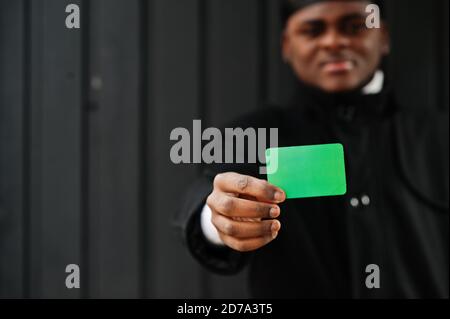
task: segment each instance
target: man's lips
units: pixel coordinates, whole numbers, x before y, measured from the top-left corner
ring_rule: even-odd
[[[349,72],[355,68],[355,62],[351,60],[332,60],[334,61],[330,61],[322,63],[322,70],[326,73],[334,74],[343,73]]]

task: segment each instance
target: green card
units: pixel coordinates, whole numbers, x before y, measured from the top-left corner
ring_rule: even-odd
[[[267,175],[269,183],[279,187],[285,191],[288,199],[331,196],[336,196],[343,195],[347,192],[344,154],[344,150],[342,144],[328,144],[326,145],[304,146],[295,147],[273,148],[266,150]]]

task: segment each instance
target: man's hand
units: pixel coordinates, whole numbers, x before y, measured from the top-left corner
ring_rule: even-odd
[[[216,176],[214,180],[214,189],[207,199],[207,205],[211,208],[212,214],[212,222],[217,229],[222,240],[228,247],[241,252],[246,252],[258,249],[266,245],[276,238],[281,227],[280,221],[274,219],[280,216],[280,208],[277,204],[282,203],[286,198],[285,193],[280,189],[270,184],[266,181],[249,176],[242,175],[235,173],[224,173]]]

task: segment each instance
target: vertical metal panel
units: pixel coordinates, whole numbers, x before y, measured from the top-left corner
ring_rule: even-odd
[[[219,0],[207,1],[209,22],[208,29],[208,54],[207,58],[208,82],[208,105],[210,122],[212,125],[225,124],[241,114],[258,108],[259,94],[259,60],[261,56],[259,49],[257,0],[250,0],[246,1],[232,0],[225,1]]]
[[[89,121],[89,134],[90,166],[89,170],[90,232],[90,251],[89,255],[91,296],[105,298],[136,298],[140,296],[139,259],[140,236],[139,231],[139,123],[140,100],[139,83],[140,66],[139,37],[139,1],[100,0],[92,1],[91,28],[93,39],[91,46],[91,81],[92,97]]]
[[[438,0],[435,13],[438,18],[436,20],[436,25],[434,29],[438,36],[435,46],[436,53],[439,62],[435,63],[435,70],[437,74],[439,86],[436,90],[439,95],[438,104],[439,109],[449,111],[449,37],[449,1],[443,0]]]
[[[207,13],[209,22],[208,29],[207,84],[207,106],[209,125],[217,126],[226,124],[243,114],[261,107],[261,87],[262,74],[260,74],[262,54],[260,50],[260,29],[259,19],[258,0],[241,1],[237,0],[222,1],[218,0],[207,1],[208,5]],[[212,297],[232,297],[239,298],[247,296],[247,277],[245,271],[234,277],[227,277],[212,275],[210,281]]]
[[[293,74],[289,66],[282,61],[281,46],[283,26],[280,15],[280,0],[267,0],[267,5],[265,21],[267,30],[266,45],[265,49],[267,52],[267,102],[271,105],[282,105],[287,102],[293,93],[294,92],[296,79]]]
[[[389,19],[392,41],[392,48],[391,61],[393,80],[400,103],[406,107],[428,109],[436,109],[441,90],[446,90],[441,85],[441,74],[444,70],[438,65],[445,62],[438,60],[439,54],[436,49],[443,50],[442,40],[435,34],[441,32],[438,28],[438,19],[435,18],[440,1],[433,1],[426,5],[416,0],[399,0],[389,2]]]
[[[266,101],[271,104],[276,104],[280,101],[281,79],[281,56],[280,52],[281,44],[281,23],[279,15],[279,0],[268,0],[266,6],[265,22],[267,30],[267,35],[264,49],[267,51],[267,57],[265,62],[267,66],[267,96]]]
[[[148,206],[148,262],[148,297],[169,297],[190,298],[201,297],[200,284],[200,268],[188,253],[174,233],[170,221],[179,206],[179,200],[189,184],[197,174],[193,166],[174,165],[170,160],[169,154],[172,143],[169,139],[171,130],[177,127],[185,127],[192,132],[192,120],[199,117],[199,70],[198,63],[199,49],[198,0],[185,1],[173,0],[153,0],[150,6],[149,45],[150,59],[148,71],[149,77],[148,147],[148,183],[149,189],[147,194]]]
[[[19,298],[25,296],[24,285],[23,268],[24,222],[23,213],[26,206],[24,190],[26,186],[24,167],[25,160],[24,139],[25,93],[24,65],[25,51],[25,6],[24,1],[15,1],[1,0],[0,5],[0,298]]]
[[[32,43],[31,47],[32,61],[31,129],[32,135],[31,164],[31,194],[32,198],[31,213],[31,262],[29,266],[31,281],[31,297],[55,297],[62,298],[79,296],[79,290],[68,290],[65,285],[65,266],[72,263],[80,264],[80,239],[81,167],[80,163],[81,139],[81,64],[81,32],[75,29],[68,30],[65,26],[65,8],[68,3],[80,3],[75,1],[46,0],[32,3]]]

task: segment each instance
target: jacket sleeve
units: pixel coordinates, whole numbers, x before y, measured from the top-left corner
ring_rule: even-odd
[[[201,264],[209,270],[219,274],[234,274],[240,271],[245,265],[247,254],[238,252],[226,247],[217,246],[209,242],[203,233],[201,226],[200,217],[201,211],[206,202],[206,199],[212,191],[212,184],[213,178],[204,174],[193,183],[187,192],[181,208],[176,217],[175,221],[175,225],[185,244],[194,258]]]
[[[449,131],[448,112],[431,112],[415,111],[407,113],[405,112],[399,114],[397,118],[396,133],[396,149],[398,161],[398,167],[404,181],[412,192],[423,201],[437,210],[448,213],[449,207]]]

